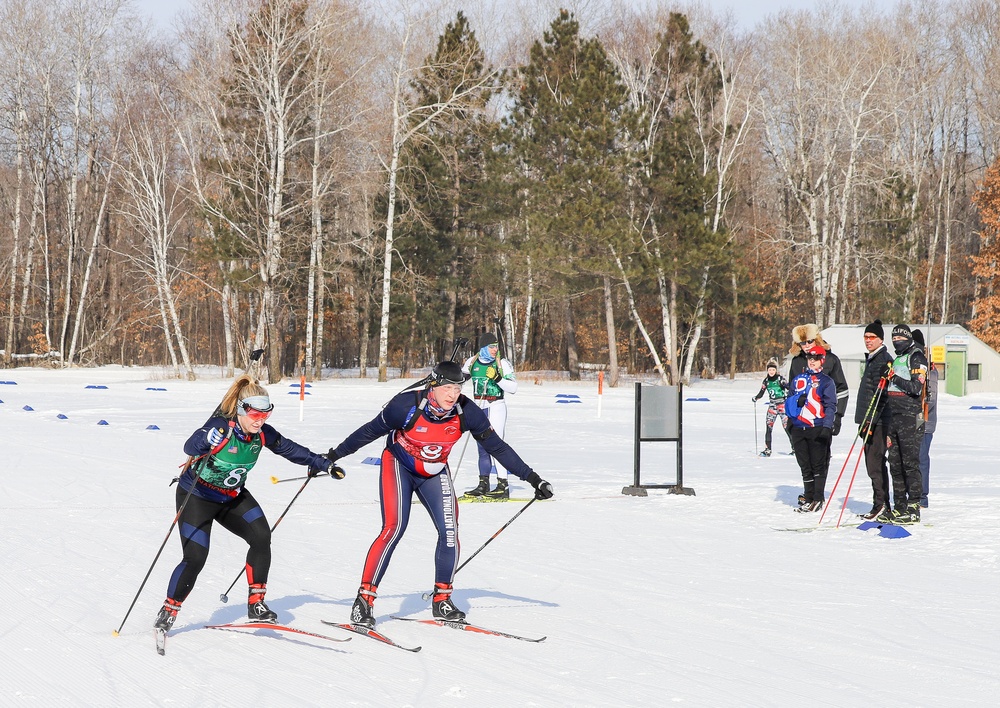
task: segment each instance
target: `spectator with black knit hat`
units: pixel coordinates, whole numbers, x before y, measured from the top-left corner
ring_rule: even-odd
[[[923,406],[924,416],[924,433],[920,451],[920,463],[922,486],[922,493],[919,501],[921,508],[928,508],[928,500],[930,461],[929,452],[936,426],[937,416],[936,410],[938,395],[939,373],[931,357],[927,356],[926,345],[923,334],[920,329],[913,329],[913,340],[923,349],[928,361],[928,368]]]
[[[820,344],[802,350],[807,360],[807,371],[800,373],[791,381],[785,407],[791,425],[790,432],[793,450],[802,475],[804,490],[798,512],[807,513],[821,510],[825,500],[825,487],[829,469],[832,432],[837,409],[836,387],[834,381],[822,371],[827,352]]]
[[[922,490],[919,457],[924,434],[923,395],[927,372],[927,360],[921,348],[915,343],[910,328],[904,324],[897,324],[892,331],[892,344],[896,355],[889,373],[887,393],[891,416],[887,431],[888,462],[893,486],[893,509],[885,511],[877,517],[880,521],[892,523],[913,523],[920,520],[920,501]]]
[[[880,320],[876,319],[864,329],[865,364],[858,390],[854,422],[860,426],[858,434],[864,444],[863,451],[867,473],[871,481],[873,492],[873,506],[869,512],[860,516],[871,521],[891,508],[890,484],[886,456],[886,432],[891,414],[887,402],[884,379],[890,370],[893,359],[884,345],[884,329]]]
[[[793,356],[790,364],[787,378],[790,382],[798,375],[809,369],[804,351],[817,345],[821,346],[826,352],[823,368],[823,372],[833,380],[836,388],[837,400],[837,407],[833,429],[833,435],[838,435],[840,431],[842,418],[846,412],[849,400],[849,387],[839,358],[833,353],[830,345],[824,341],[817,325],[812,323],[794,327],[792,331],[793,344],[788,353]]]

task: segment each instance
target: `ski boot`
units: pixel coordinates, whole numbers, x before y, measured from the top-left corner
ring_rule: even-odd
[[[362,583],[351,610],[350,623],[371,629],[375,627],[375,619],[373,613],[373,604],[376,597],[376,586],[369,583]]]
[[[859,515],[861,519],[869,521],[875,520],[882,514],[888,510],[884,505],[873,505],[873,507],[869,513]]]
[[[823,507],[824,503],[823,501],[815,501],[811,502],[806,502],[801,505],[796,511],[800,513],[809,513],[821,511]]]
[[[450,597],[452,590],[452,584],[439,583],[435,583],[435,587],[432,610],[434,619],[443,621],[454,622],[463,622],[466,616],[465,613],[457,609],[452,603]]]
[[[248,619],[253,621],[277,624],[277,614],[266,605],[264,601],[266,590],[266,584],[252,584],[249,586],[248,603]]]
[[[761,457],[770,457],[772,452],[770,448],[765,448],[760,454]]]
[[[881,512],[877,516],[875,520],[880,523],[894,524],[899,523],[900,516],[897,512],[888,506],[884,506]]]
[[[154,628],[167,632],[171,629],[176,619],[177,614],[181,606],[181,603],[168,598],[164,602],[163,606],[157,615],[154,624]]]
[[[908,504],[901,512],[896,512],[897,524],[908,524],[919,523],[920,519],[920,508],[919,503],[914,503],[912,504]]]
[[[464,496],[469,497],[480,497],[485,495],[490,491],[489,486],[489,476],[479,476],[479,483],[477,487],[464,493]]]
[[[510,496],[507,478],[498,479],[497,485],[495,489],[485,494],[486,497],[493,499],[509,499]]]

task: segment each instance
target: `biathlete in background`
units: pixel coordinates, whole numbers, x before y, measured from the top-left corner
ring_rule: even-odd
[[[768,405],[766,413],[765,448],[760,454],[765,457],[769,457],[772,452],[772,431],[776,419],[780,417],[783,429],[787,427],[788,421],[785,411],[785,401],[788,389],[788,383],[778,372],[778,362],[772,358],[766,363],[766,375],[762,382],[760,390],[751,400],[755,403],[766,394],[768,395]]]
[[[405,390],[391,399],[376,417],[356,430],[327,455],[334,462],[355,452],[381,436],[386,436],[386,446],[382,454],[379,484],[383,527],[368,551],[358,592],[351,611],[350,623],[368,628],[375,627],[373,607],[379,585],[389,565],[393,552],[407,529],[413,494],[430,514],[438,535],[435,555],[433,617],[440,620],[461,621],[466,615],[451,602],[453,579],[459,559],[458,505],[448,463],[449,452],[466,430],[513,473],[533,486],[539,500],[553,497],[552,485],[540,478],[494,431],[484,412],[461,392],[465,377],[458,362],[445,361],[435,365],[428,384],[417,390]]]
[[[246,560],[246,575],[248,583],[248,618],[255,621],[276,622],[278,616],[264,602],[271,558],[271,536],[270,527],[260,506],[244,485],[263,448],[297,464],[309,466],[311,475],[326,471],[339,480],[344,474],[327,457],[317,454],[285,437],[265,422],[273,410],[267,391],[248,375],[241,375],[232,384],[212,417],[185,442],[183,451],[190,456],[179,479],[175,498],[178,511],[184,505],[177,522],[184,557],[171,574],[164,603],[156,618],[154,627],[169,632],[183,601],[187,598],[207,560],[213,523],[217,523],[249,544]]]
[[[803,350],[807,361],[808,369],[794,377],[790,384],[789,396],[786,402],[786,412],[791,423],[791,437],[793,450],[800,468],[804,489],[797,511],[805,513],[822,510],[825,499],[825,487],[829,469],[831,443],[838,402],[835,381],[822,371],[827,352],[822,346],[817,345]]]
[[[474,400],[485,412],[496,435],[504,440],[507,415],[505,396],[515,394],[518,389],[513,366],[510,361],[500,356],[497,335],[485,332],[478,340],[480,351],[468,359],[461,370],[471,377]],[[509,490],[507,469],[501,464],[497,464],[481,442],[477,441],[479,478],[479,485],[464,494],[469,497],[487,496],[493,498],[509,498]],[[496,487],[490,491],[490,474],[497,477]]]

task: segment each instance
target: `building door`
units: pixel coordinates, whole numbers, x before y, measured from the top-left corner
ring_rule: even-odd
[[[946,354],[946,384],[945,389],[946,393],[960,397],[966,395],[966,366],[967,352],[964,350],[949,350]]]

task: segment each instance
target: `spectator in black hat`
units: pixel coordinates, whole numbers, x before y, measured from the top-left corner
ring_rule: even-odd
[[[876,319],[864,329],[865,365],[858,391],[855,418],[855,423],[859,425],[859,436],[864,443],[863,453],[865,457],[866,470],[871,481],[873,492],[873,508],[866,514],[861,517],[870,521],[891,508],[889,477],[886,456],[886,432],[891,414],[886,399],[887,376],[893,361],[884,344],[884,329],[880,320]]]
[[[892,343],[896,355],[889,374],[887,392],[891,418],[887,430],[888,459],[893,488],[893,508],[878,516],[878,520],[890,523],[914,523],[920,520],[920,499],[922,491],[919,458],[923,438],[924,424],[922,403],[927,372],[927,360],[922,350],[914,341],[910,328],[904,324],[897,324],[892,331]]]
[[[924,434],[920,450],[920,465],[922,485],[922,492],[919,503],[921,508],[927,508],[929,504],[928,500],[930,461],[929,452],[936,426],[937,415],[936,410],[938,394],[939,373],[934,363],[927,354],[926,345],[923,334],[920,329],[913,329],[913,339],[923,351],[928,360],[928,369],[923,404]]]

